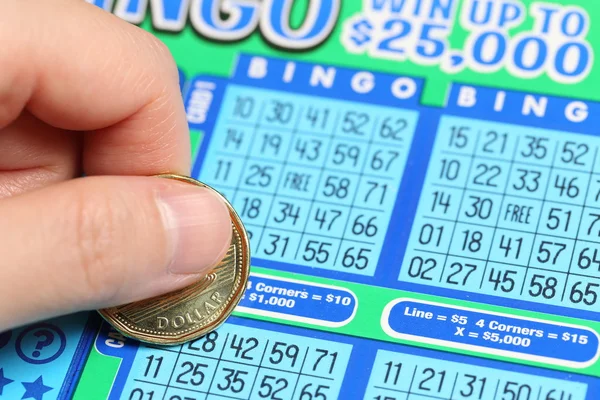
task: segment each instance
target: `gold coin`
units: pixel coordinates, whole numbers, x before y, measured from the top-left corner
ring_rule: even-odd
[[[230,247],[225,256],[217,266],[201,280],[185,288],[160,296],[98,311],[112,326],[125,336],[147,343],[166,345],[180,344],[197,338],[214,330],[225,321],[239,302],[246,288],[250,266],[250,254],[249,243],[246,231],[239,217],[229,202],[223,198],[228,207],[232,222],[232,239]],[[200,182],[188,177],[171,174],[164,174],[157,177],[177,180],[213,190],[222,197],[217,191]]]

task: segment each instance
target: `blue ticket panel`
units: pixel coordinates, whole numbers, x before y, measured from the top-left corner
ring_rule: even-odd
[[[221,191],[232,203],[244,221],[251,238],[253,258],[257,258],[370,276],[374,274],[402,178],[418,115],[415,111],[256,88],[229,83],[227,88],[198,179]]]
[[[373,367],[365,399],[386,400],[424,400],[428,399],[451,400],[484,400],[533,399],[560,400],[586,400],[587,384],[574,381],[568,381],[484,367],[474,367],[467,364],[381,350],[377,354]]]
[[[140,346],[135,354],[126,382],[120,394],[118,388],[113,389],[112,398],[139,399],[153,398],[176,400],[189,399],[193,400],[228,399],[279,399],[302,400],[311,398],[335,399],[338,395],[352,349],[351,345],[246,327],[226,323],[220,328],[197,340],[176,347],[162,347]]]
[[[600,298],[600,168],[598,157],[599,139],[586,135],[449,116],[442,116],[399,280],[417,283],[591,311],[597,310]]]

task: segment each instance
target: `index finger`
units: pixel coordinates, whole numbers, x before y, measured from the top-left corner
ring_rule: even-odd
[[[58,128],[76,131],[87,131],[83,153],[83,166],[86,174],[129,175],[147,175],[165,172],[189,174],[190,164],[189,135],[183,103],[180,93],[177,68],[167,48],[152,35],[94,6],[79,0],[57,0],[53,1],[34,1],[0,2],[0,9],[4,21],[0,26],[0,37],[5,39],[0,49],[0,130],[15,120],[24,108],[41,120]]]

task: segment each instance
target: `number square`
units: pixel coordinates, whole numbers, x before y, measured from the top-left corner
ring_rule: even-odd
[[[409,110],[399,110],[395,109],[390,113],[385,112],[390,108],[377,110],[380,111],[373,136],[373,142],[387,146],[404,146],[409,147],[416,127],[418,116],[417,112]]]
[[[294,129],[299,120],[299,113],[302,108],[302,105],[296,103],[290,96],[282,95],[272,91],[272,95],[264,99],[262,105],[262,114],[259,120],[260,127],[267,127],[291,129]]]
[[[296,383],[299,378],[298,374],[291,373],[272,369],[260,368],[255,381],[252,393],[250,398],[255,399],[291,399],[296,387]]]
[[[480,123],[481,121],[453,116],[443,115],[440,119],[436,136],[436,144],[435,142],[436,153],[441,154],[438,152],[445,151],[456,153],[461,153],[470,156],[474,154],[477,137],[478,128],[472,125]],[[467,169],[469,164],[465,164]],[[465,158],[467,161],[470,157]]]
[[[213,359],[185,354],[181,354],[177,360],[177,364],[172,373],[169,385],[173,387],[198,391],[204,392],[208,392],[214,374],[217,367],[218,361]]]
[[[283,169],[279,167],[281,171],[281,178],[277,190],[277,195],[281,197],[288,197],[292,200],[297,199],[304,199],[311,200],[314,198],[321,172],[318,168],[310,168],[303,166],[295,166],[287,164]]]
[[[331,145],[325,166],[329,172],[351,172],[360,173],[365,165],[368,147],[363,143],[356,141],[346,140],[337,138],[332,141]]]
[[[369,383],[370,388],[377,386],[383,388],[392,389],[399,392],[409,392],[412,378],[415,370],[418,367],[411,357],[403,354],[395,353],[383,350],[378,350],[371,372]]]
[[[506,124],[492,123],[485,121],[478,121],[475,125],[471,124],[472,128],[477,129],[480,134],[475,152],[475,156],[484,158],[488,160],[502,160],[509,161],[511,160],[517,143],[518,135],[513,133],[512,126]]]
[[[487,260],[494,234],[494,228],[479,226],[475,226],[463,223],[457,223],[452,235],[452,241],[450,247],[449,254],[457,256],[463,256],[467,258],[473,258]]]
[[[265,229],[258,246],[258,252],[253,256],[260,258],[268,258],[272,260],[276,260],[289,263],[294,263],[296,260],[296,255],[301,237],[300,233],[276,230],[277,229]]]
[[[385,178],[377,178],[369,176],[361,176],[360,181],[354,202],[354,206],[379,210],[383,210],[389,213],[393,210],[396,201],[399,183]]]
[[[463,194],[463,190],[454,188],[434,186],[435,185],[427,185],[423,190],[419,202],[419,207],[417,215],[429,216],[437,218],[442,218],[446,220],[454,221],[458,216],[459,208]]]
[[[266,348],[261,367],[278,370],[284,370],[290,372],[300,373],[303,361],[306,355],[308,348],[295,338],[293,342],[287,342],[282,338],[278,337],[270,340]]]
[[[242,220],[249,225],[262,226],[266,225],[268,216],[272,206],[273,196],[268,194],[244,190],[239,190],[236,195],[232,204],[234,208]]]
[[[218,359],[222,351],[225,344],[227,333],[224,326],[205,335],[204,335],[197,339],[188,342],[182,345],[181,353],[205,357],[207,358]]]
[[[339,249],[335,263],[336,269],[342,271],[361,275],[372,276],[374,275],[377,265],[380,253],[381,245],[372,245],[364,243],[355,242],[350,240],[343,240]]]
[[[526,274],[526,268],[515,266],[506,265],[490,262],[488,262],[483,278],[480,292],[487,295],[515,298],[519,298]]]
[[[328,137],[303,133],[296,133],[291,140],[291,145],[287,157],[287,163],[296,166],[301,165],[316,168],[322,167],[327,157],[327,152],[330,147],[331,139]]]
[[[218,155],[217,153],[213,153],[208,156],[202,164],[202,168],[199,174],[198,180],[218,189],[233,188],[231,189],[237,188],[242,172],[244,164],[244,159],[238,157],[225,155]]]
[[[160,350],[144,346],[141,346],[139,349],[131,369],[130,376],[134,376],[138,379],[145,381],[157,383],[166,385],[169,381],[170,374],[174,367],[177,357],[177,352],[173,351]]]
[[[600,300],[600,279],[575,275],[569,275],[563,300],[563,304],[575,308],[590,311],[597,311]]]
[[[504,197],[498,218],[497,227],[522,232],[528,232],[535,233],[537,229],[539,221],[539,217],[543,206],[543,202],[539,200],[520,198],[509,196]]]
[[[448,256],[445,265],[441,281],[441,283],[444,287],[461,290],[474,291],[478,291],[480,286],[485,269],[486,263],[485,261],[464,258],[458,257]]]
[[[600,241],[600,209],[594,208],[585,207],[583,210],[583,215],[579,226],[579,230],[577,236],[580,239],[588,241],[596,242]]]
[[[339,138],[345,138],[365,141],[365,142],[370,140],[374,127],[376,117],[371,114],[372,109],[370,107],[363,105],[359,107],[353,105],[349,107],[344,107],[340,114],[340,118],[337,124],[334,135]]]
[[[325,100],[322,98],[311,96],[302,96],[302,111],[301,116],[297,125],[297,129],[299,132],[320,134],[320,136],[331,135],[334,129],[336,119],[339,113],[338,109],[340,102],[332,100]]]
[[[213,131],[211,142],[211,146],[215,152],[223,155],[238,156],[246,156],[249,152],[250,147],[253,140],[255,141],[254,127],[250,125],[237,123],[223,123],[218,130]]]
[[[467,190],[464,195],[461,206],[461,210],[459,213],[458,221],[463,222],[490,226],[495,227],[498,220],[498,217],[502,202],[502,196],[499,195]]]
[[[567,239],[561,239],[554,237],[550,237],[542,235],[537,235],[534,242],[533,251],[529,266],[541,269],[559,272],[568,272],[571,259],[573,252],[574,241]]]
[[[464,188],[467,184],[472,161],[472,157],[455,154],[434,153],[429,165],[427,178],[428,182],[446,187],[453,187]]]
[[[508,162],[492,160],[488,160],[480,158],[475,158],[472,163],[468,180],[467,188],[478,191],[498,193],[503,194],[505,190],[510,170],[510,163]]]
[[[359,242],[363,242],[366,244],[374,244],[381,246],[385,237],[387,226],[389,219],[383,212],[352,209],[344,234],[344,238]]]
[[[582,207],[577,206],[573,206],[546,201],[544,204],[538,229],[538,233],[553,236],[575,239],[580,223],[582,211]]]
[[[489,258],[490,261],[495,261],[499,263],[505,263],[527,267],[529,262],[530,254],[532,250],[535,235],[530,233],[520,232],[508,229],[501,229],[497,228],[495,234]]]
[[[550,178],[546,195],[546,199],[550,201],[561,202],[578,205],[583,205],[586,196],[586,192],[590,179],[590,175],[585,173],[557,169],[553,169]]]
[[[537,166],[551,166],[557,144],[555,137],[556,135],[551,131],[529,127],[518,127],[516,129],[520,134],[517,150],[514,157],[514,161],[520,163],[524,163]]]
[[[364,169],[364,175],[370,175],[383,176],[393,178],[399,178],[400,174],[397,172],[404,170],[406,158],[406,150],[401,146],[377,145],[373,144],[369,149],[368,155],[366,159],[366,163]]]
[[[413,224],[412,233],[408,244],[408,248],[424,251],[429,251],[437,253],[447,253],[451,242],[455,224],[454,222],[426,218],[417,216],[417,217]]]
[[[258,339],[250,334],[234,333],[229,333],[221,357],[222,360],[227,360],[246,364],[259,365],[267,343]]]
[[[435,367],[437,368],[418,366],[417,367],[414,374],[410,392],[411,390],[411,399],[413,398],[413,394],[424,394],[429,396],[433,395],[442,398],[450,398],[453,386],[453,379],[449,376],[445,376],[449,373],[446,369]]]
[[[532,268],[528,268],[522,292],[522,296],[528,300],[548,304],[560,305],[562,296],[567,279],[567,274],[565,273],[552,272],[547,270]]]
[[[516,163],[512,165],[510,176],[505,193],[508,196],[524,197],[542,200],[545,195],[550,176],[550,167],[534,166],[526,164],[520,164]]]
[[[285,160],[288,153],[289,146],[291,145],[291,133],[275,129],[261,128],[256,130],[250,150],[246,152],[256,160],[265,160],[279,162]]]
[[[589,141],[589,137],[579,134],[568,133],[570,134],[564,136],[566,140],[559,140],[557,153],[554,162],[554,167],[563,168],[567,168],[573,170],[578,170],[584,172],[591,172],[593,168],[594,158],[595,154],[594,147],[590,146]]]
[[[320,181],[315,198],[315,200],[325,202],[346,205],[352,205],[359,181],[359,175],[337,172],[324,172]]]
[[[348,362],[351,350],[351,345],[340,344],[333,342],[323,341],[315,346],[309,347],[302,368],[301,373],[312,377],[337,380],[340,384],[346,372],[346,366]]]
[[[258,121],[261,107],[260,97],[264,96],[264,91],[248,88],[241,86],[231,84],[227,86],[223,102],[219,116],[219,120],[227,118],[232,121],[243,122],[253,125]]]
[[[275,162],[259,161],[254,159],[250,159],[244,168],[239,185],[239,190],[248,190],[256,193],[257,192],[271,194],[275,193],[281,172],[281,164]]]
[[[302,200],[295,200],[285,197],[280,197],[276,196],[270,208],[270,214],[267,222],[267,226],[272,228],[302,232],[307,223],[308,217],[312,204],[310,201]]]
[[[316,236],[305,234],[302,239],[296,256],[296,262],[308,266],[316,266],[327,269],[333,269],[334,261],[340,245],[340,240],[335,238],[331,238],[320,236]]]
[[[343,232],[348,220],[348,216],[351,208],[346,206],[333,205],[315,202],[311,209],[309,218],[304,232],[318,235],[332,237],[337,237]]]
[[[258,371],[257,367],[225,361],[220,361],[210,389],[210,393],[239,398],[247,398],[252,390],[252,386]]]
[[[569,273],[595,278],[600,278],[600,244],[586,241],[577,241],[575,245],[575,250],[572,258]]]
[[[400,272],[400,280],[403,281],[427,285],[440,286],[441,277],[446,259],[446,254],[435,254],[424,251],[412,250],[407,250]]]

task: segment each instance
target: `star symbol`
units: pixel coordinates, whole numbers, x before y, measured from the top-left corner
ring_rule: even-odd
[[[21,399],[32,398],[36,400],[42,400],[45,393],[53,389],[52,388],[43,384],[42,375],[33,382],[22,382],[22,385],[25,387],[26,391]]]
[[[2,395],[4,386],[5,386],[15,381],[4,377],[4,373],[2,368],[0,368],[0,395]]]

